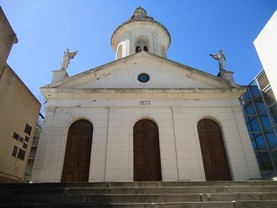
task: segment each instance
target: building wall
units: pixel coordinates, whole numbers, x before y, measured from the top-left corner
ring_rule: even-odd
[[[158,99],[144,93],[143,97],[150,101],[149,105],[140,105],[140,98],[132,99],[119,94],[111,93],[115,97],[107,99],[108,94],[101,94],[102,98],[84,99],[48,99],[48,106],[34,167],[33,174],[33,182],[60,182],[62,173],[68,130],[72,123],[80,119],[87,119],[92,123],[94,128],[91,153],[90,171],[89,182],[104,181],[133,181],[133,128],[136,122],[143,118],[147,118],[154,121],[159,129],[159,135],[162,176],[162,181],[177,181],[182,180],[205,181],[205,177],[197,128],[198,121],[203,118],[212,118],[221,125],[233,180],[246,180],[260,177],[258,168],[241,111],[240,104],[236,98],[218,98],[212,95],[213,99],[179,99],[170,94],[164,94]]]
[[[2,73],[0,80],[0,121],[0,150],[0,176],[8,180],[23,181],[24,173],[27,163],[37,120],[40,107],[40,104],[34,96],[22,82],[7,64]]]
[[[273,91],[276,98],[277,96],[277,61],[275,57],[277,53],[277,38],[276,40],[277,34],[277,9],[275,12],[262,30],[256,39],[255,38],[254,44],[257,51],[263,67],[267,75]]]
[[[277,119],[277,104],[276,99],[273,93],[272,89],[265,72],[262,70],[253,80],[247,87],[247,91],[241,98],[246,123],[249,133],[250,137],[262,175],[266,177],[267,174],[277,171],[277,131],[276,127]]]
[[[34,164],[36,154],[39,141],[39,137],[36,132],[33,138],[33,142],[32,143],[30,152],[27,165],[25,173],[24,182],[28,183],[32,181],[32,172]]]
[[[27,163],[38,116],[40,104],[37,100],[15,73],[6,63],[9,54],[13,44],[17,42],[16,35],[12,29],[3,11],[0,6],[0,24],[1,28],[0,37],[0,182],[23,182],[24,174]]]
[[[17,43],[17,38],[15,33],[11,27],[1,7],[0,8],[0,24],[1,28],[0,37],[0,75],[1,76],[2,71],[6,63],[7,58],[14,43]]]
[[[277,132],[276,125],[277,115],[276,117],[277,109],[277,105],[276,101],[277,93],[277,60],[274,58],[277,53],[277,9],[254,41],[254,44],[263,67],[263,69],[252,81],[247,88],[247,92],[242,97],[242,104],[244,108],[244,114],[251,140],[262,175],[265,177],[273,171],[276,172],[277,166]]]

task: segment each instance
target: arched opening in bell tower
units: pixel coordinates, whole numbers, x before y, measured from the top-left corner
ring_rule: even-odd
[[[118,47],[116,54],[116,57],[117,59],[122,58],[122,45],[121,43]]]
[[[135,52],[137,53],[143,51],[149,52],[148,51],[149,45],[148,41],[145,37],[143,38],[141,37],[140,39],[139,37],[135,44]]]

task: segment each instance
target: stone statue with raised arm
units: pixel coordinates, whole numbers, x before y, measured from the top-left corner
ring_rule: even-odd
[[[223,50],[219,50],[217,54],[209,54],[210,56],[216,60],[218,60],[219,65],[219,69],[220,71],[224,70],[225,72],[226,68],[225,67],[226,63],[226,59],[222,51]]]
[[[70,60],[74,58],[78,51],[70,52],[69,53],[69,49],[65,49],[67,50],[64,52],[63,60],[62,61],[60,70],[66,70],[68,67]]]

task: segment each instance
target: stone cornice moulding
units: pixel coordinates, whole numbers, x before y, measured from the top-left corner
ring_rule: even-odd
[[[85,89],[71,88],[41,88],[42,93],[46,99],[62,98],[71,99],[77,99],[108,98],[132,98],[130,99],[139,98],[149,98],[156,99],[160,98],[175,99],[182,99],[199,98],[211,99],[217,97],[235,97],[239,98],[245,91],[245,87],[241,87],[237,88],[221,88],[223,89],[215,88],[183,88],[167,89],[163,88],[147,89],[142,89],[140,88],[136,89],[132,88],[112,89],[108,88],[94,89],[89,88]],[[211,96],[212,93],[215,96]],[[206,96],[209,95],[209,97]]]

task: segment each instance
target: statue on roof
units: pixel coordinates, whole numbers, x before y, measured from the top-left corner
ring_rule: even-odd
[[[226,63],[226,59],[224,55],[222,50],[219,50],[217,54],[209,54],[210,56],[216,60],[218,60],[219,68],[220,71],[224,70],[225,72],[226,68],[225,67]]]
[[[69,49],[65,49],[67,50],[64,52],[63,60],[62,61],[60,70],[66,70],[68,67],[70,60],[74,58],[78,51],[70,52],[69,53]]]

